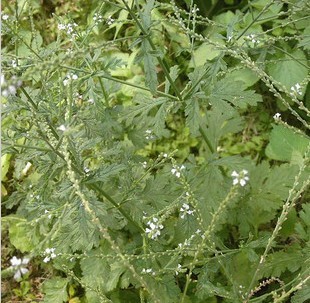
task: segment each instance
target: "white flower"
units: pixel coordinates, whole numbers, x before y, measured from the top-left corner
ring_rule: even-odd
[[[152,135],[152,130],[151,129],[147,129],[145,132],[146,134],[145,138],[148,140],[154,139],[155,138],[153,134]]]
[[[159,235],[160,237],[161,232],[160,229],[161,231],[164,227],[163,225],[158,223],[158,218],[154,217],[153,219],[153,223],[152,221],[148,221],[147,223],[148,227],[145,230],[145,231],[152,240],[156,239]]]
[[[256,39],[256,35],[252,34],[251,34],[246,37],[250,40],[251,40],[251,42],[255,44],[255,43],[259,43],[260,41]]]
[[[186,214],[191,215],[195,212],[195,210],[191,210],[189,205],[187,203],[183,203],[182,207],[180,209],[181,216],[180,214],[181,219],[184,219]]]
[[[280,113],[276,113],[273,117],[275,121],[277,121],[281,119],[281,114]]]
[[[67,130],[67,127],[64,125],[60,125],[57,129],[64,132],[65,131]]]
[[[13,256],[13,257],[10,261],[12,266],[10,267],[17,271],[14,273],[14,279],[17,280],[19,280],[20,279],[22,275],[26,274],[26,273],[30,271],[26,268],[22,266],[25,265],[27,265],[29,263],[30,259],[29,258],[25,258],[21,259],[15,257],[17,256]]]
[[[6,14],[2,15],[2,20],[6,20],[10,17]]]
[[[178,263],[177,268],[175,272],[176,275],[178,275],[181,270],[182,267],[180,263],[179,265]]]
[[[67,86],[69,82],[73,80],[77,80],[78,78],[79,77],[75,74],[69,73],[69,75],[68,73],[63,81],[64,86]]]
[[[296,85],[295,83],[295,85],[291,87],[291,92],[292,90],[291,94],[292,96],[294,95],[298,95],[296,94],[301,95],[302,95],[302,93],[301,88],[302,88],[298,82]]]
[[[233,185],[241,184],[239,185],[244,186],[245,186],[248,181],[249,181],[249,177],[247,176],[248,172],[248,171],[244,169],[239,173],[238,173],[235,171],[232,172],[231,176],[234,177],[233,181]]]
[[[66,29],[66,25],[64,24],[59,23],[58,25],[58,29],[61,30],[65,30]]]
[[[106,22],[108,25],[112,25],[114,23],[115,19],[114,19],[110,16],[109,16],[106,21]]]
[[[55,249],[56,248],[46,248],[44,252],[45,258],[43,260],[44,263],[46,263],[50,261],[50,260],[55,258],[58,256],[54,253]]]
[[[185,168],[185,167],[183,164],[181,167],[175,166],[171,169],[171,173],[177,177],[178,178],[180,178],[181,174],[181,170],[184,170]]]

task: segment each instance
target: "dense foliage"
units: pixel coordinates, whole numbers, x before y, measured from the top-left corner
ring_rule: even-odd
[[[308,66],[310,25],[309,20],[310,5],[307,0],[196,1],[114,0],[108,1],[4,0],[2,12],[2,186],[2,234],[3,302],[35,302],[36,298],[46,303],[149,302],[165,303],[268,302],[284,302],[303,303],[310,299],[310,248],[309,244],[310,212],[308,200],[310,144],[309,137],[310,96]]]

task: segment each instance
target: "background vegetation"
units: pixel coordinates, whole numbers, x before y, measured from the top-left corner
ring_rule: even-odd
[[[2,104],[2,298],[3,302],[89,303],[106,302],[214,303],[219,302],[285,302],[302,303],[310,300],[309,247],[310,214],[309,199],[309,118],[310,96],[308,66],[310,25],[309,20],[310,5],[307,0],[187,1],[122,0],[102,1],[22,0],[18,1],[2,0],[2,65],[1,82]]]

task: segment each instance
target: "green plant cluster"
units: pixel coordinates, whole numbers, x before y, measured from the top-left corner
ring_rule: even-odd
[[[41,288],[44,303],[154,302],[159,303],[248,303],[285,302],[302,303],[310,300],[310,245],[309,169],[310,149],[309,131],[310,101],[308,56],[310,46],[309,3],[305,0],[194,1],[116,0],[95,1],[27,0],[15,1],[5,0],[1,15],[3,40],[1,85],[2,97],[2,233],[6,247],[2,262],[4,279],[16,280],[15,296],[27,302],[32,302],[30,277],[40,274],[45,278]]]

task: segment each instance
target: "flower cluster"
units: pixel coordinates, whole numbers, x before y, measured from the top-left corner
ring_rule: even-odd
[[[10,95],[15,95],[17,91],[17,87],[18,88],[22,85],[22,81],[17,79],[16,76],[11,77],[11,79],[7,81],[6,81],[5,77],[2,73],[1,76],[0,80],[1,84],[1,93],[3,97],[7,97]]]
[[[251,34],[246,37],[246,38],[251,41],[251,42],[255,44],[260,43],[260,42],[257,38],[256,40],[256,35],[255,34]]]
[[[152,130],[148,129],[144,132],[146,133],[145,137],[147,140],[151,140],[155,138],[153,134]]]
[[[294,96],[298,95],[302,95],[301,87],[299,83],[295,84],[295,85],[291,87],[291,95]]]
[[[141,272],[143,274],[150,274],[155,275],[155,273],[152,268],[146,268],[148,269],[143,268]]]
[[[77,26],[77,24],[73,22],[74,23],[63,24],[59,23],[58,25],[58,29],[61,31],[66,31],[67,35],[69,35],[73,38],[72,39],[76,37],[77,36],[77,32],[76,34],[75,30]]]
[[[12,256],[14,257],[10,260],[11,266],[12,264],[11,268],[16,271],[14,275],[14,279],[17,280],[19,280],[20,279],[22,275],[23,275],[30,271],[26,268],[22,266],[24,265],[27,265],[31,259],[27,258],[20,259],[15,256]]]
[[[55,249],[56,248],[47,248],[44,253],[45,257],[43,260],[44,263],[46,263],[50,261],[52,259],[56,258],[57,255],[54,253]]]
[[[103,16],[98,13],[95,13],[93,17],[93,19],[96,25],[102,22],[103,22]]]
[[[146,230],[145,230],[149,237],[154,240],[155,239],[159,236],[160,236],[161,232],[161,231],[164,227],[163,225],[158,222],[159,221],[157,217],[156,219],[155,216],[152,221],[148,221],[147,223],[148,227],[147,226]]]
[[[171,173],[174,175],[178,178],[180,178],[181,174],[181,170],[184,170],[185,168],[185,166],[183,165],[180,167],[175,165],[171,170]]]
[[[109,16],[106,21],[106,22],[108,25],[112,25],[115,21],[116,20],[111,17],[113,16]]]
[[[180,209],[180,215],[181,219],[184,219],[186,214],[191,215],[195,212],[195,210],[191,210],[189,204],[185,203],[183,203],[182,207]]]
[[[241,184],[240,185],[244,187],[249,180],[248,173],[248,171],[244,169],[239,173],[238,173],[235,171],[232,172],[231,176],[234,177],[233,181],[233,185]]]
[[[77,80],[78,78],[79,77],[75,74],[69,73],[69,75],[68,73],[63,81],[64,86],[67,86],[69,82],[73,80]]]

